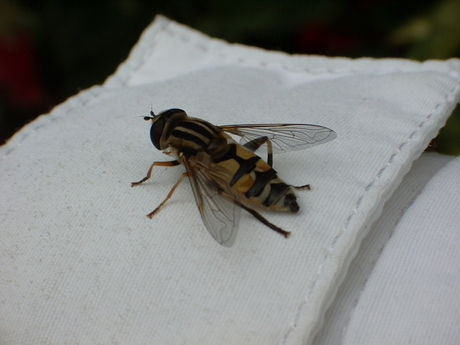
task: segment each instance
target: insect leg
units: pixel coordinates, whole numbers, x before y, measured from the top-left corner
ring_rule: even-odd
[[[243,146],[253,152],[254,152],[261,147],[260,146],[266,143],[267,143],[267,148],[268,153],[267,162],[271,168],[273,165],[273,150],[271,141],[269,140],[267,136],[263,137],[257,138],[250,141],[244,144]]]
[[[231,201],[248,212],[265,225],[284,236],[285,238],[289,237],[290,234],[291,233],[282,229],[270,222],[268,220],[255,210],[251,208],[244,205],[235,198],[234,196],[227,193],[222,190],[218,190],[219,194],[220,194],[225,198]]]
[[[141,184],[147,180],[151,177],[152,171],[154,166],[166,166],[168,167],[180,165],[180,164],[181,163],[176,160],[172,161],[157,161],[152,164],[149,169],[146,176],[141,180],[137,182],[132,182],[131,184],[132,188],[133,186]]]
[[[290,234],[291,233],[282,229],[270,222],[264,217],[259,213],[253,209],[250,208],[242,204],[239,203],[237,204],[248,212],[265,225],[284,236],[285,238],[289,237]]]
[[[298,189],[311,190],[310,184],[305,184],[307,185],[297,186],[292,186],[293,188]]]
[[[150,218],[152,218],[164,205],[171,197],[178,186],[182,181],[184,178],[188,176],[188,172],[184,172],[179,179],[172,188],[165,199],[164,199],[156,209],[147,215]]]

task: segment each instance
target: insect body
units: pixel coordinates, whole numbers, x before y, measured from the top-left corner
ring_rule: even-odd
[[[332,140],[336,137],[335,132],[325,127],[304,124],[238,125],[216,126],[201,119],[189,117],[182,109],[170,109],[155,115],[152,110],[151,115],[143,118],[152,121],[150,133],[151,141],[156,148],[174,156],[176,160],[164,162],[154,162],[148,171],[147,176],[138,182],[133,182],[132,186],[138,185],[149,179],[154,166],[176,166],[184,163],[186,170],[173,187],[164,201],[152,212],[148,216],[153,217],[172,195],[176,188],[185,177],[189,178],[198,208],[206,228],[215,240],[224,246],[231,246],[236,238],[241,209],[246,210],[264,224],[288,238],[290,233],[271,223],[250,206],[257,205],[276,210],[295,213],[299,210],[294,189],[309,189],[309,185],[294,187],[283,182],[272,167],[273,163],[272,154],[303,149]],[[268,155],[267,163],[253,152],[266,150]],[[228,133],[241,136],[241,140],[238,144]]]

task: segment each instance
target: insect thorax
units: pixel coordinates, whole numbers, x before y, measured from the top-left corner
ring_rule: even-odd
[[[219,152],[225,150],[229,136],[224,133],[217,127],[203,120],[192,118],[187,118],[189,119],[180,122],[172,129],[167,141],[170,146],[185,154],[192,155],[203,151],[211,155]]]

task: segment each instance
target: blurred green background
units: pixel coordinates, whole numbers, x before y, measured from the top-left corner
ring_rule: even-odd
[[[127,56],[141,33],[158,12],[209,35],[230,41],[293,53],[356,57],[401,57],[419,60],[452,58],[460,56],[460,0],[407,0],[324,0],[320,1],[272,0],[180,0],[158,1],[122,0],[81,1],[49,0],[0,0],[0,144],[4,143],[17,130],[40,114],[49,112],[52,108],[80,90],[103,82]],[[431,147],[438,152],[460,155],[460,113],[458,107]]]

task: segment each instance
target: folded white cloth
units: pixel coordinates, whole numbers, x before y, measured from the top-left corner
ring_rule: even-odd
[[[403,185],[405,189],[397,188],[413,163],[443,125],[460,98],[460,60],[428,61],[423,63],[397,59],[358,59],[295,56],[220,42],[160,16],[147,28],[126,62],[102,85],[82,92],[20,130],[0,151],[1,290],[0,288],[2,343],[304,344],[332,339],[356,343],[388,344],[386,333],[373,332],[381,323],[389,333],[395,323],[400,326],[393,336],[404,340],[402,324],[414,322],[410,338],[423,331],[442,312],[458,321],[460,313],[451,306],[459,300],[452,290],[458,244],[453,224],[458,224],[458,180],[451,178],[450,188],[443,181],[444,174],[451,176],[459,160],[451,161],[410,206],[420,188],[411,184],[420,174],[425,184],[440,167],[452,158],[429,156]],[[274,167],[285,181],[294,185],[311,183],[312,191],[299,191],[300,214],[292,215],[261,211],[272,223],[293,232],[287,240],[266,227],[248,214],[242,213],[239,235],[232,249],[218,245],[205,230],[190,189],[184,182],[153,220],[144,216],[160,203],[183,171],[183,167],[154,169],[152,178],[142,185],[131,189],[130,182],[142,179],[153,160],[171,160],[153,148],[149,140],[149,127],[138,115],[147,114],[152,103],[156,111],[182,107],[191,116],[200,117],[217,125],[234,123],[309,123],[327,126],[339,134],[333,142],[307,150],[274,156]],[[422,265],[427,259],[414,242],[422,225],[420,241],[426,245],[436,238],[443,237],[437,248],[423,247],[441,260],[431,260],[430,272],[442,274],[425,291],[443,291],[441,303],[414,304],[419,285],[431,280],[412,272],[397,291],[395,300],[389,285],[385,291],[378,281],[398,283],[406,260]],[[434,339],[459,340],[451,325],[429,334]],[[366,258],[366,247],[378,250],[368,255],[378,262],[372,266],[365,260],[364,273],[359,277],[360,258]],[[426,317],[421,325],[413,321],[414,313],[436,308],[434,315]],[[457,203],[441,209],[429,208],[431,197],[438,203],[449,198]],[[395,209],[388,203],[384,217],[379,219],[386,200],[399,195]],[[395,234],[380,258],[379,253],[396,227]],[[421,214],[441,221],[420,223]],[[436,169],[423,170],[431,159],[436,161]],[[341,313],[339,301],[347,300],[346,315]],[[359,248],[364,237],[377,239]],[[412,309],[405,314],[402,302]],[[370,329],[361,334],[363,322]],[[358,273],[357,284],[349,279]],[[375,235],[383,227],[384,236]],[[385,322],[377,318],[385,313]]]
[[[460,159],[426,152],[416,161],[398,188],[385,205],[382,215],[372,226],[367,237],[363,240],[358,254],[352,263],[346,277],[326,315],[326,320],[313,344],[444,344],[458,344],[460,339],[460,295],[458,287],[460,283],[460,230],[460,178],[459,171]]]

